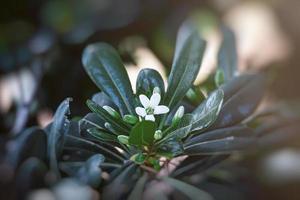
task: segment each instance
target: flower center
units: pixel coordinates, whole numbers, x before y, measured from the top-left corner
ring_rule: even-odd
[[[154,108],[150,107],[146,108],[147,115],[148,114],[153,114],[154,112]]]

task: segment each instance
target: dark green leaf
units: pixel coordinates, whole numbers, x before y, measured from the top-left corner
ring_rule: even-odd
[[[172,173],[171,176],[174,177],[183,177],[185,176],[190,177],[196,174],[203,173],[212,168],[210,167],[215,167],[216,165],[217,164],[223,161],[227,158],[228,158],[228,155],[214,155],[216,156],[209,155],[207,156],[199,155],[197,156],[190,156],[188,157],[180,163]]]
[[[205,142],[210,140],[214,140],[224,138],[231,136],[235,136],[236,137],[240,136],[243,137],[248,136],[252,136],[254,135],[253,130],[243,125],[237,125],[239,126],[235,126],[226,128],[217,129],[205,132],[192,138],[188,140],[185,144],[188,145],[195,143]]]
[[[254,147],[256,141],[254,137],[237,137],[231,136],[225,138],[207,141],[205,142],[194,143],[184,147],[184,152],[188,155],[198,155],[217,154],[226,154],[230,153],[234,151],[240,151],[250,147]]]
[[[35,157],[42,161],[46,161],[47,145],[47,137],[44,131],[38,128],[34,127],[27,129],[16,137],[15,139],[8,142],[6,147],[7,151],[6,156],[6,160],[15,168],[16,168],[24,161],[30,157]]]
[[[146,173],[141,177],[140,177],[132,191],[127,199],[128,200],[135,200],[142,199],[143,197],[143,193],[146,182],[148,178],[147,174]]]
[[[192,130],[201,130],[208,127],[209,126],[217,119],[219,113],[223,102],[223,98],[224,94],[222,90],[219,89],[214,92],[210,94],[208,98],[196,108],[193,112],[193,116]]]
[[[157,87],[160,89],[161,96],[163,97],[165,92],[165,89],[164,82],[160,74],[155,70],[146,68],[147,69],[143,69],[139,72],[136,84],[136,92],[139,96],[139,94],[144,94],[147,96],[151,96],[152,93],[154,88]]]
[[[145,145],[149,145],[153,143],[154,139],[154,134],[157,128],[155,122],[149,121],[142,121],[138,123],[132,128],[132,129],[129,136],[129,144],[135,145],[141,147],[139,146]]]
[[[120,134],[124,134],[129,132],[129,128],[127,124],[126,124],[120,119],[116,119],[110,115],[107,111],[100,106],[94,102],[90,100],[87,100],[87,105],[91,110],[92,111],[97,114],[106,122],[107,122]]]
[[[66,147],[73,147],[73,148],[89,150],[89,151],[102,154],[109,159],[114,160],[119,162],[121,161],[122,163],[125,159],[125,157],[116,150],[113,145],[107,144],[105,142],[105,145],[103,144],[100,145],[94,142],[87,140],[83,138],[72,136],[67,136],[66,141]]]
[[[104,92],[100,92],[98,93],[97,93],[93,95],[91,100],[95,102],[97,104],[102,107],[105,106],[109,106],[115,109],[116,110],[118,110],[118,108],[112,101],[109,96],[107,96]]]
[[[261,100],[264,94],[265,84],[265,78],[261,75],[244,75],[233,79],[226,84],[221,87],[224,92],[224,102],[219,115],[216,121],[212,127],[213,129],[235,125],[245,119],[253,113]]]
[[[97,154],[93,156],[86,161],[83,166],[80,167],[78,171],[76,176],[78,177],[80,181],[93,187],[98,187],[101,182],[101,175],[102,171],[100,167],[101,165],[104,161],[104,157],[100,154]]]
[[[111,133],[106,132],[103,130],[102,130],[95,128],[91,128],[87,130],[88,133],[94,137],[100,140],[100,141],[113,142],[117,142],[117,137]]]
[[[94,113],[88,113],[88,114],[81,119],[80,118],[79,125],[80,131],[89,129],[90,128],[95,128],[102,129],[104,128],[104,124],[105,122],[101,119],[103,118],[100,118],[98,114]]]
[[[69,121],[67,117],[67,116],[70,112],[69,107],[69,103],[72,99],[68,98],[62,102],[57,109],[52,123],[50,132],[48,134],[48,145],[47,153],[49,158],[50,166],[50,170],[54,172],[57,177],[60,177],[60,174],[58,168],[57,162],[57,158],[62,152],[65,140],[65,137],[69,129],[70,122]]]
[[[222,29],[223,37],[223,41],[220,48],[218,55],[218,64],[220,68],[224,73],[224,78],[226,82],[230,80],[233,77],[237,70],[237,58],[236,41],[234,33],[227,27],[223,25]]]
[[[164,99],[164,103],[172,110],[177,104],[185,95],[192,85],[199,71],[200,67],[206,44],[206,42],[199,37],[199,33],[189,26],[185,24],[180,28],[177,38],[177,42],[172,67],[168,81],[168,88]]]
[[[134,114],[134,108],[135,100],[133,94],[132,88],[125,68],[120,57],[115,49],[111,46],[107,44],[103,43],[96,43],[90,45],[86,47],[83,53],[82,60],[84,66],[86,71],[90,77],[99,88],[109,96],[112,100],[119,108],[122,114],[122,115],[129,114]]]
[[[189,114],[185,114],[181,119],[178,126],[172,131],[166,135],[163,139],[159,141],[160,144],[167,140],[171,139],[172,138],[178,140],[180,140],[186,137],[190,131],[192,127],[192,123],[191,123],[193,119],[193,115]]]
[[[100,197],[104,199],[105,200],[115,200],[124,199],[124,197],[130,190],[135,184],[136,180],[140,177],[139,169],[137,165],[132,163],[128,163],[130,164],[124,165],[121,169],[117,169],[119,173],[111,178],[112,181],[104,188],[103,192],[103,196]]]
[[[200,200],[198,199],[205,200],[213,200],[213,198],[206,192],[192,185],[186,183],[179,180],[168,177],[163,177],[162,180],[177,190],[181,192],[185,195],[191,200]]]
[[[168,157],[174,157],[182,153],[184,149],[181,141],[176,139],[177,138],[171,138],[167,140],[166,140],[161,144],[160,145],[158,151],[159,154]]]
[[[43,162],[36,158],[30,158],[26,160],[20,165],[20,166],[15,176],[16,190],[17,199],[24,199],[25,196],[34,189],[35,189],[41,186],[41,185],[45,185],[45,177],[48,171],[47,167]]]

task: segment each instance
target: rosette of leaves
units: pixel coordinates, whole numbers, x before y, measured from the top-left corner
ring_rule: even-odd
[[[48,146],[50,162],[50,168],[57,177],[68,175],[76,177],[83,182],[100,190],[101,198],[110,199],[172,198],[177,199],[184,197],[191,199],[212,199],[208,193],[189,183],[191,175],[202,173],[224,160],[233,152],[242,150],[255,144],[255,138],[250,127],[244,122],[255,110],[263,95],[264,78],[260,75],[236,75],[236,55],[232,31],[223,28],[224,38],[219,55],[219,68],[214,76],[199,86],[194,86],[193,83],[200,68],[206,42],[201,38],[196,30],[186,24],[181,27],[178,36],[173,63],[167,86],[158,72],[152,69],[144,69],[139,73],[136,85],[136,93],[133,92],[126,70],[116,50],[110,45],[103,43],[90,44],[84,51],[82,60],[86,71],[101,92],[94,95],[91,100],[87,100],[87,106],[93,111],[78,121],[67,121],[68,100],[60,105],[48,135]],[[170,188],[175,190],[177,195],[170,193]],[[156,108],[163,105],[163,110]],[[60,131],[67,127],[68,131]]]

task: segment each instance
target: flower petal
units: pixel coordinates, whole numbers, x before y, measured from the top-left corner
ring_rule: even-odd
[[[155,121],[155,119],[154,115],[146,115],[145,120],[150,121]]]
[[[138,115],[142,117],[145,117],[147,113],[146,112],[145,108],[140,107],[136,107],[135,110]]]
[[[168,107],[163,105],[158,105],[160,106],[156,106],[154,109],[154,114],[158,115],[159,114],[164,114],[169,112],[169,108]]]
[[[152,106],[153,108],[159,105],[161,98],[160,94],[159,93],[155,93],[151,96],[150,101],[151,108]]]
[[[146,108],[150,106],[150,102],[149,98],[145,95],[141,94],[143,95],[139,95],[139,97],[140,101],[144,108]]]

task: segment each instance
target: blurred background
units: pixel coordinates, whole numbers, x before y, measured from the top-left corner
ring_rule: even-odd
[[[271,73],[274,80],[269,89],[267,97],[263,104],[267,106],[285,101],[287,106],[297,104],[300,97],[298,77],[300,70],[300,23],[300,0],[262,0],[258,1],[232,0],[192,0],[188,1],[172,0],[60,0],[29,0],[25,1],[11,0],[2,2],[0,10],[0,133],[3,138],[7,137],[11,134],[17,134],[25,128],[34,125],[44,127],[51,121],[54,112],[59,103],[67,97],[72,97],[73,101],[71,109],[73,116],[84,115],[88,110],[84,102],[98,90],[86,74],[81,63],[81,55],[84,47],[91,43],[100,41],[109,43],[118,49],[127,68],[133,86],[139,70],[146,67],[155,69],[161,72],[166,78],[171,66],[178,28],[184,20],[189,19],[196,23],[201,34],[208,42],[202,66],[196,82],[198,84],[205,80],[216,67],[218,49],[221,42],[220,26],[225,24],[233,30],[236,36],[236,42],[238,54],[238,61],[240,73],[247,72],[267,71]],[[235,181],[244,184],[244,188],[238,188],[240,196],[254,192],[255,199],[300,199],[300,161],[299,136],[290,140],[263,151],[239,160],[240,165],[230,168],[240,172]],[[284,112],[290,112],[288,108]]]

